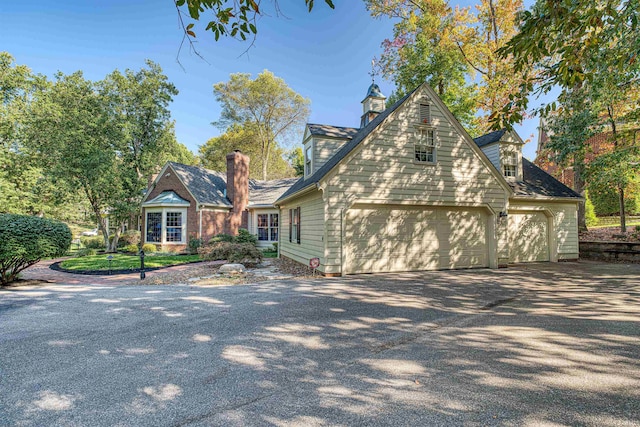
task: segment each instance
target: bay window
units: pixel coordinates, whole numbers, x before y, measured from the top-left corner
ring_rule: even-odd
[[[146,208],[145,235],[145,242],[149,243],[166,244],[186,244],[186,231],[187,209],[165,208]]]

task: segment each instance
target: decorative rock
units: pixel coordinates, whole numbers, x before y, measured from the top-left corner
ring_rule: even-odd
[[[244,265],[240,264],[225,264],[221,266],[220,265],[219,271],[220,273],[233,274],[241,274],[246,272]]]

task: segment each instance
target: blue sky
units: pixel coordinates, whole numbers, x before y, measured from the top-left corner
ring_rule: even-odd
[[[212,35],[204,32],[204,24],[197,24],[198,49],[207,62],[190,53],[185,46],[180,55],[181,67],[176,60],[181,39],[177,16],[172,0],[109,0],[97,1],[75,0],[0,1],[0,48],[13,55],[17,63],[29,66],[34,72],[52,76],[57,70],[67,74],[81,69],[89,79],[100,79],[115,69],[140,69],[146,58],[158,63],[180,92],[170,107],[175,121],[178,140],[194,152],[208,139],[219,134],[220,130],[209,124],[219,118],[220,109],[213,96],[212,88],[215,83],[228,80],[230,73],[243,72],[255,75],[266,69],[285,80],[290,87],[312,101],[309,122],[358,127],[361,113],[361,102],[371,81],[369,75],[371,59],[381,53],[381,40],[392,36],[392,22],[387,19],[372,19],[360,0],[334,0],[337,9],[331,11],[322,0],[316,0],[313,12],[308,14],[302,0],[281,0],[279,5],[283,15],[277,16],[272,8],[258,23],[258,38],[247,54],[243,54],[249,44],[227,39],[215,42]],[[532,139],[524,148],[525,157],[535,158],[538,119],[530,119],[516,129],[523,139]],[[376,81],[386,95],[393,90],[393,84],[378,77]]]

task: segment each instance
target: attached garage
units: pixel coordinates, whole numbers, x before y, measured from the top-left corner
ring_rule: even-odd
[[[513,263],[528,262],[542,262],[550,260],[549,229],[549,219],[543,211],[510,211],[508,217],[508,229],[510,246],[509,251],[509,262]]]
[[[478,208],[424,207],[412,206],[389,206],[385,207],[364,205],[347,210],[345,221],[345,270],[347,274],[382,272],[392,272],[482,267],[489,267],[489,249],[487,229],[488,216],[486,209]]]

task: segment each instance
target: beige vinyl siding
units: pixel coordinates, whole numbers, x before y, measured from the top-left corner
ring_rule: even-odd
[[[550,215],[552,215],[553,227],[551,236],[554,241],[549,243],[550,251],[554,250],[558,260],[578,258],[578,234],[577,211],[577,203],[547,202],[542,201],[538,202],[516,201],[510,201],[509,212],[520,211],[545,210]]]
[[[337,152],[347,141],[346,139],[315,137],[313,139],[313,157],[312,170],[315,172],[325,164],[329,158],[336,154]]]
[[[319,271],[324,272],[325,263],[324,250],[324,206],[321,191],[315,191],[312,193],[301,197],[282,205],[280,212],[280,253],[281,255],[299,262],[308,265],[310,259],[316,257],[320,258],[320,264]],[[295,240],[289,243],[289,209],[294,209],[298,207],[302,208],[301,209],[300,215],[301,233],[300,245]]]
[[[500,144],[496,143],[483,147],[482,148],[483,153],[487,156],[490,161],[495,167],[498,170],[500,170],[500,148],[499,150]]]
[[[416,163],[414,159],[415,127],[419,122],[419,105],[422,99],[418,96],[411,98],[395,112],[395,117],[379,127],[340,165],[332,171],[326,187],[328,201],[326,218],[327,238],[327,272],[340,272],[344,222],[343,210],[356,201],[364,203],[401,203],[421,205],[466,206],[490,206],[494,212],[505,210],[507,192],[492,173],[491,166],[483,162],[480,156],[449,122],[444,113],[439,110],[435,102],[431,102],[431,115],[436,134],[437,160],[435,164]],[[498,247],[498,255],[507,249]]]

